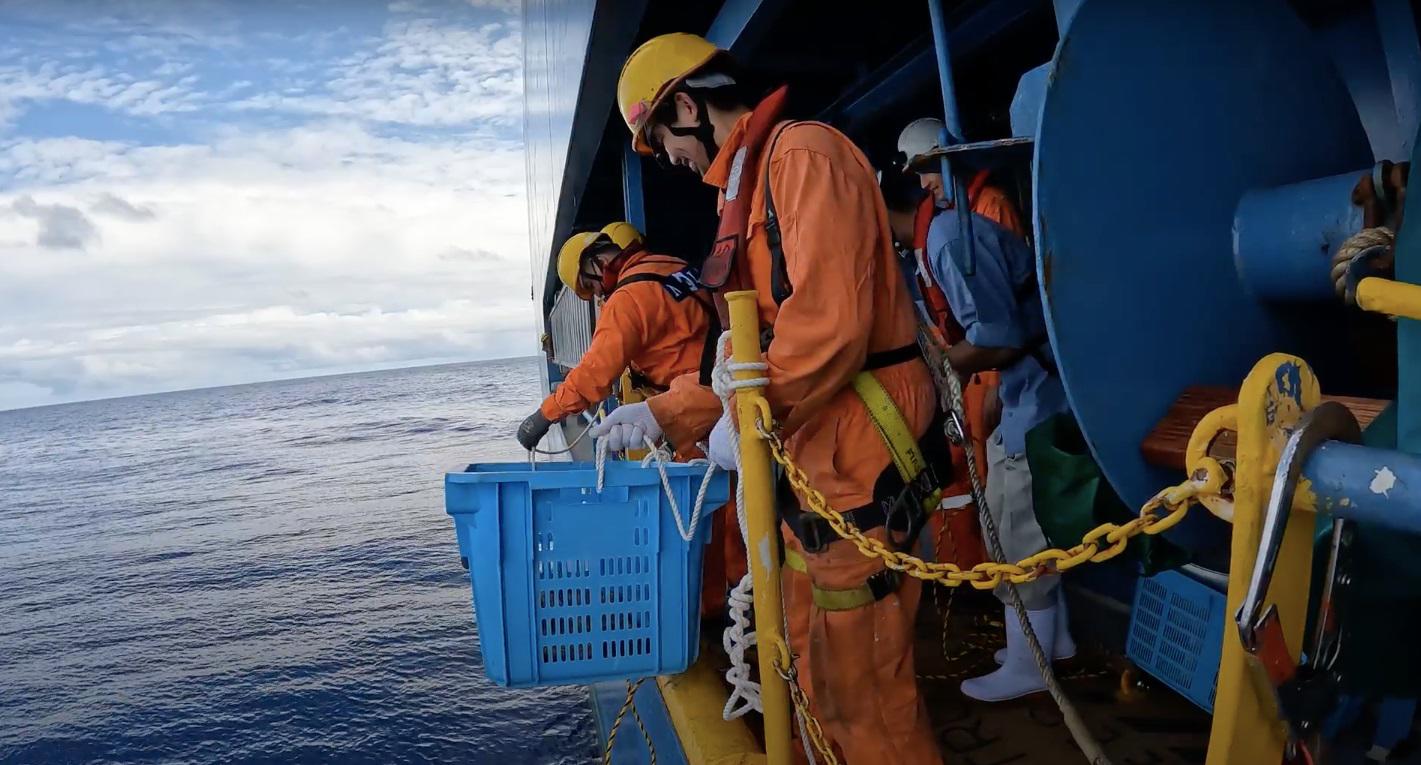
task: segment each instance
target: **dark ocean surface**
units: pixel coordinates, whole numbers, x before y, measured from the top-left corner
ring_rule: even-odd
[[[0,412],[0,762],[83,762],[582,763],[596,758],[590,711],[583,688],[509,692],[483,678],[467,580],[442,502],[442,473],[469,462],[522,459],[512,432],[538,401],[538,360],[523,359],[278,382]]]

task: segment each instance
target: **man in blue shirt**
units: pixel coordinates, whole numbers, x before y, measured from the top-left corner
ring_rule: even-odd
[[[956,212],[943,210],[933,219],[927,238],[928,261],[946,296],[952,313],[965,332],[965,339],[946,351],[953,368],[963,377],[989,370],[1000,370],[1001,422],[989,438],[986,499],[1008,562],[1014,562],[1047,548],[1047,541],[1035,517],[1025,444],[1027,431],[1069,407],[1049,346],[1036,277],[1034,253],[1021,237],[983,216],[972,214],[971,230],[974,247],[965,248]],[[994,673],[962,682],[963,694],[982,701],[1002,701],[1046,689],[1016,614],[1007,606],[1004,613],[1008,646],[999,656],[1002,666]],[[1074,655],[1075,647],[1069,633],[1056,576],[1017,586],[1032,627],[1047,654],[1058,659]],[[997,597],[1006,603],[1005,588],[998,588]]]

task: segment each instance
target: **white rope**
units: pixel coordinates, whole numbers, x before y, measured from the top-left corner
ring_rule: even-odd
[[[684,520],[674,494],[665,465],[672,461],[673,455],[644,434],[643,439],[649,453],[639,462],[643,468],[653,463],[658,471],[665,496],[668,502],[680,536],[687,544],[693,541],[699,526],[712,476],[717,468],[715,464],[707,460],[693,460],[690,464],[706,464],[707,468],[694,501],[692,512],[689,522]],[[597,490],[600,494],[604,490],[606,457],[608,450],[605,438],[597,441],[596,456]]]
[[[536,455],[555,456],[571,452],[596,425],[603,414],[605,404],[601,404],[592,416],[592,420],[582,432],[563,449],[547,450],[536,448],[528,450],[530,462],[536,464]]]
[[[727,605],[730,622],[723,633],[722,645],[731,663],[724,675],[732,690],[722,711],[723,720],[735,720],[752,711],[763,712],[759,683],[752,680],[749,663],[745,657],[748,649],[757,644],[756,633],[750,628],[753,603],[753,586],[751,552],[743,482],[740,477],[742,462],[738,430],[731,415],[735,392],[742,389],[766,387],[770,381],[765,375],[737,381],[733,375],[738,371],[767,372],[768,364],[764,362],[734,362],[726,359],[730,333],[726,330],[717,340],[717,362],[712,373],[712,388],[721,399],[724,417],[728,420],[731,432],[731,446],[736,467],[736,510],[738,523],[747,554],[747,572],[727,596]]]
[[[751,628],[749,616],[753,604],[752,577],[747,573],[727,596],[728,613],[731,621],[722,634],[722,646],[732,665],[725,671],[725,677],[732,690],[721,712],[724,720],[738,719],[751,711],[763,712],[759,684],[751,678],[749,664],[745,657],[746,651],[757,643],[756,634]]]

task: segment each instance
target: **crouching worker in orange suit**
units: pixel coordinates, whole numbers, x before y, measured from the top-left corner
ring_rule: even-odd
[[[578,365],[520,426],[516,435],[522,447],[533,451],[554,423],[589,409],[606,399],[627,367],[650,388],[664,390],[674,378],[699,370],[703,356],[714,351],[715,313],[708,296],[700,292],[694,275],[685,261],[645,250],[642,236],[630,223],[616,222],[597,232],[578,233],[569,238],[558,254],[558,271],[561,281],[582,300],[602,300],[602,308],[591,342]],[[715,516],[711,549],[706,552],[702,606],[706,616],[724,612],[727,583],[733,586],[745,569],[745,555],[732,507]],[[677,457],[682,460],[704,456],[692,441],[677,442]]]
[[[916,347],[912,300],[900,274],[874,170],[848,138],[827,124],[783,120],[784,88],[762,99],[748,91],[727,55],[699,36],[671,33],[649,40],[629,56],[618,83],[618,104],[639,153],[658,155],[663,164],[687,168],[720,191],[721,221],[716,247],[701,268],[702,281],[724,291],[757,289],[768,381],[764,392],[791,457],[807,474],[809,483],[867,534],[901,549],[911,546],[926,516],[924,494],[937,502],[943,467],[900,473],[893,455],[916,450],[927,465],[950,465],[931,377]],[[785,554],[783,589],[790,641],[800,681],[827,736],[850,765],[941,763],[941,758],[917,684],[914,667],[914,624],[922,583],[861,554],[851,541],[841,540],[796,498],[780,505]],[[593,432],[617,443],[641,433],[664,434],[678,443],[710,436],[710,458],[727,466],[731,427],[715,394],[687,375],[644,404],[619,408]],[[879,434],[880,423],[903,438]]]

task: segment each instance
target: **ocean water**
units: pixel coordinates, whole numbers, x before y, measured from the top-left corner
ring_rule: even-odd
[[[538,401],[538,360],[523,359],[278,382],[0,413],[0,763],[122,762],[583,763],[596,758],[591,712],[582,688],[510,692],[484,679],[467,580],[442,501],[442,473],[468,462],[522,459],[512,432]]]

